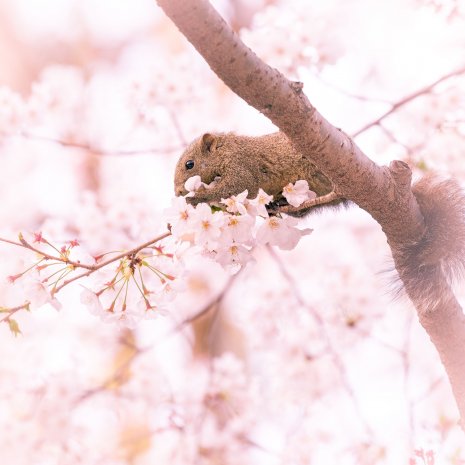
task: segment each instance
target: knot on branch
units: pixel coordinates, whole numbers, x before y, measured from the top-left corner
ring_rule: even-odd
[[[301,94],[304,86],[303,82],[297,81],[293,81],[289,83],[291,87],[296,94]]]
[[[395,160],[390,163],[389,168],[390,173],[398,189],[400,189],[402,195],[405,191],[410,189],[412,177],[412,173],[410,168],[408,164],[399,160]]]

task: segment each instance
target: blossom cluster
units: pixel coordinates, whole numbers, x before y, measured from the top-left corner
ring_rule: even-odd
[[[166,211],[167,219],[174,237],[181,241],[186,241],[195,246],[200,247],[203,253],[215,260],[225,267],[236,271],[251,260],[253,248],[257,245],[273,245],[285,250],[291,250],[296,246],[302,236],[311,233],[311,229],[300,229],[296,228],[297,220],[289,216],[270,216],[266,207],[274,198],[260,189],[255,199],[248,199],[248,190],[220,201],[225,209],[213,208],[207,204],[201,203],[194,207],[185,200],[195,195],[195,191],[200,187],[210,188],[202,183],[199,176],[194,176],[187,181],[185,187],[189,192],[186,196],[173,199],[171,208]],[[298,206],[315,195],[309,189],[307,181],[302,180],[284,187],[283,194],[291,205]]]

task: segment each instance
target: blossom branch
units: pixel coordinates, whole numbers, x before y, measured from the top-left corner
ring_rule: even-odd
[[[120,312],[126,312],[129,286],[133,284],[137,287],[137,294],[141,297],[147,311],[155,309],[155,305],[149,301],[148,294],[153,293],[145,286],[140,267],[144,267],[163,284],[176,278],[149,264],[149,258],[159,256],[171,258],[171,254],[165,254],[160,246],[155,248],[154,244],[171,235],[170,230],[130,250],[119,253],[103,261],[98,262],[107,253],[94,258],[97,263],[87,264],[77,260],[70,260],[71,249],[80,244],[74,240],[59,249],[43,237],[41,233],[35,233],[35,241],[48,246],[57,252],[57,254],[50,254],[29,243],[20,232],[19,237],[19,242],[7,239],[0,238],[0,242],[2,242],[27,249],[39,255],[39,260],[20,273],[7,277],[12,284],[27,273],[34,269],[39,273],[50,266],[65,265],[43,278],[33,278],[29,284],[30,297],[24,304],[13,307],[0,307],[0,313],[8,314],[0,321],[8,323],[12,332],[17,335],[20,331],[17,323],[9,317],[23,309],[29,310],[31,305],[38,306],[49,303],[59,309],[60,303],[55,299],[55,295],[66,286],[95,272],[113,263],[118,262],[116,273],[113,278],[100,289],[97,294],[86,288],[85,302],[91,306],[97,314],[104,316],[108,313],[114,313],[116,304],[119,296],[123,299]],[[98,297],[108,290],[115,290],[116,294],[109,308],[104,310]],[[144,250],[153,247],[157,253],[152,256],[139,253]],[[66,279],[69,274],[78,269],[84,269],[84,271]],[[137,271],[138,276],[134,276]],[[117,252],[109,252],[113,254]]]
[[[56,256],[49,254],[29,244],[24,238],[22,234],[20,234],[20,242],[14,241],[0,237],[0,241],[28,249],[35,252],[46,259],[64,263],[64,264],[69,265],[75,268],[83,268],[89,270],[85,273],[64,282],[68,284],[73,281],[82,277],[87,276],[96,271],[108,265],[125,257],[136,254],[140,251],[151,246],[157,242],[171,235],[171,232],[166,232],[128,251],[125,251],[100,263],[92,264],[87,264],[80,262],[71,260],[63,254]],[[67,284],[63,284],[56,292]]]
[[[145,243],[134,248],[128,251],[123,252],[119,254],[114,257],[110,258],[103,262],[93,265],[79,266],[82,268],[87,268],[88,271],[84,272],[64,281],[61,285],[57,286],[55,290],[55,293],[59,292],[62,288],[68,285],[72,282],[77,280],[88,276],[98,270],[105,267],[110,264],[122,259],[128,257],[135,255],[142,250],[149,247],[167,237],[171,235],[171,232],[167,232],[161,235],[160,235],[155,238],[150,240]]]

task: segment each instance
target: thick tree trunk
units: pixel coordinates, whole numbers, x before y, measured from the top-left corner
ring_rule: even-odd
[[[206,0],[157,0],[159,5],[209,64],[211,68],[235,93],[270,119],[290,140],[300,152],[307,155],[332,180],[338,193],[356,203],[368,212],[381,226],[387,237],[400,278],[404,281],[406,291],[417,309],[421,322],[435,345],[448,374],[463,422],[465,418],[465,318],[445,276],[439,277],[432,290],[436,304],[433,312],[412,288],[412,283],[404,279],[405,275],[402,258],[403,245],[417,242],[423,236],[425,225],[419,207],[411,190],[411,171],[405,163],[397,161],[391,163],[390,167],[380,167],[370,160],[344,132],[333,126],[318,113],[305,96],[300,83],[290,82],[278,71],[265,64],[239,38]]]

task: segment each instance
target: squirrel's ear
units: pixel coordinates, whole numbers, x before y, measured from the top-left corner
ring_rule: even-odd
[[[209,133],[207,133],[202,136],[201,141],[201,148],[202,152],[212,152],[216,149],[218,140],[217,137]]]

